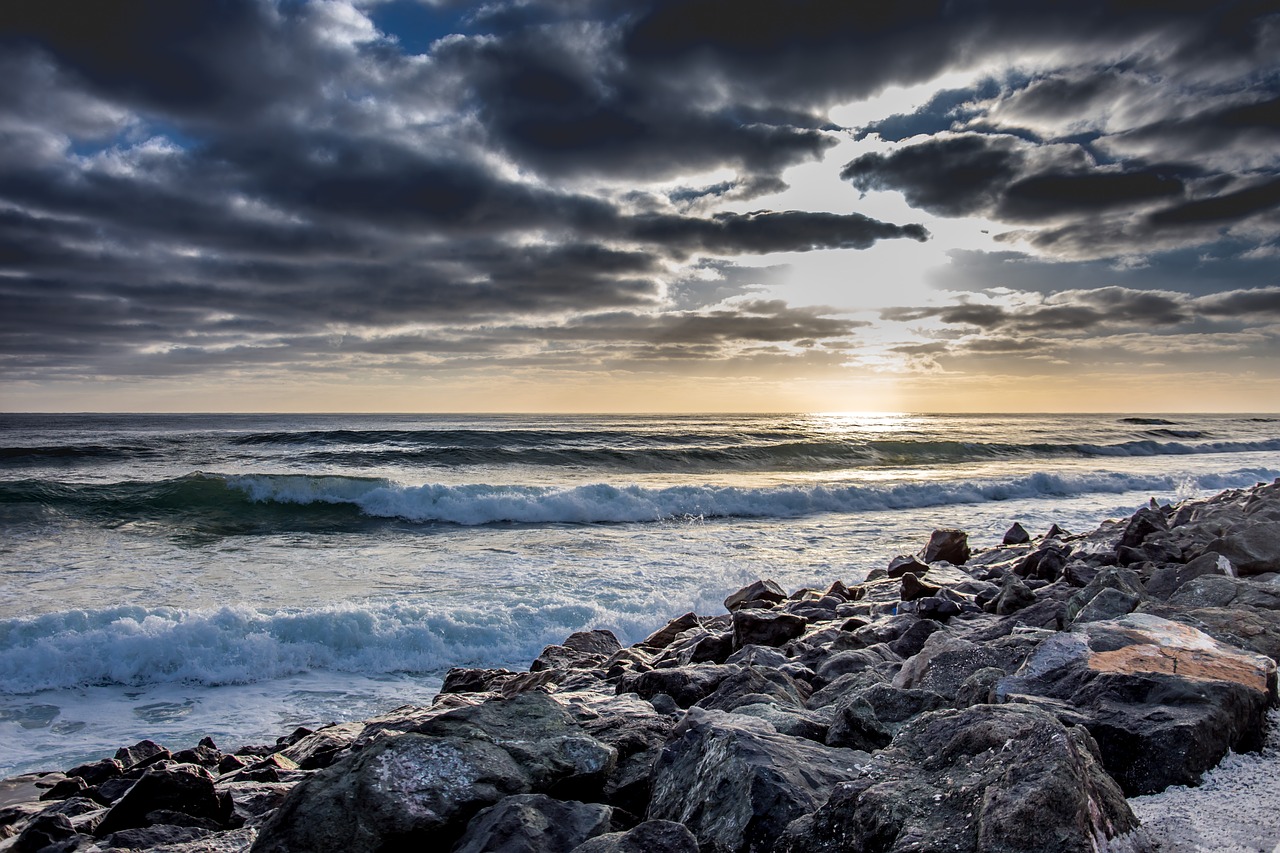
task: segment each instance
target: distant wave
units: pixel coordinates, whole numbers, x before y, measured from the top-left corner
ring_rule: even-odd
[[[332,476],[194,474],[171,480],[109,484],[71,484],[29,480],[0,483],[0,506],[30,506],[79,515],[114,525],[141,518],[167,523],[179,531],[218,535],[297,530],[345,529],[377,519],[464,525],[503,523],[632,523],[694,518],[789,518],[824,513],[845,513],[1031,498],[1139,491],[1169,491],[1185,485],[1178,476],[1098,472],[1075,475],[1040,473],[1017,477],[872,485],[816,485],[755,488],[699,485],[660,488],[602,483],[569,487],[475,484],[406,486],[382,479]],[[1205,489],[1229,488],[1275,478],[1280,472],[1266,468],[1246,468],[1223,474],[1200,475],[1192,485]]]
[[[1142,425],[1175,425],[1175,422],[1160,418],[1144,417],[1125,417],[1118,420],[1119,423]]]

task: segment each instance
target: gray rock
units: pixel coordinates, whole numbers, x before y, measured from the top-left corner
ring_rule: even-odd
[[[368,853],[407,844],[438,845],[452,843],[475,812],[511,794],[546,793],[573,796],[586,791],[599,791],[615,765],[616,750],[588,736],[561,705],[543,693],[526,693],[507,700],[493,700],[477,706],[457,709],[424,722],[418,731],[379,740],[300,783],[261,830],[253,849],[258,853],[297,851]]]
[[[651,699],[660,694],[669,695],[680,708],[687,708],[713,692],[722,680],[738,671],[739,667],[708,664],[699,664],[686,666],[658,669],[632,676],[623,676],[617,687],[618,694],[635,693],[645,699]]]
[[[740,609],[733,612],[733,648],[739,649],[747,645],[780,646],[793,639],[801,637],[809,621],[793,614],[754,610]]]
[[[960,853],[1095,853],[1105,842],[1138,826],[1120,790],[1099,765],[1091,738],[1081,729],[1064,726],[1049,714],[1029,707],[978,705],[964,710],[942,710],[922,715],[900,731],[889,746],[853,780],[840,785],[816,812],[795,821],[774,849],[782,853],[953,851]]]
[[[824,742],[829,746],[869,751],[879,750],[888,745],[893,737],[908,721],[924,712],[946,707],[948,703],[944,697],[929,690],[901,689],[885,684],[879,684],[844,696],[834,705],[834,715]]]
[[[844,675],[855,673],[887,663],[898,663],[902,659],[892,651],[887,644],[880,643],[863,649],[842,651],[832,654],[823,661],[815,671],[815,687],[824,686]]]
[[[566,853],[591,838],[611,830],[612,809],[608,806],[556,800],[541,794],[509,796],[482,810],[471,820],[462,836],[452,849],[452,853]]]
[[[1280,571],[1280,520],[1251,524],[1209,544],[1209,549],[1223,555],[1233,564],[1240,575],[1251,575]]]
[[[1129,796],[1154,793],[1174,784],[1194,785],[1204,771],[1216,765],[1230,748],[1245,752],[1260,747],[1265,713],[1275,695],[1276,664],[1271,659],[1227,646],[1190,627],[1147,614],[1131,614],[1120,619],[1081,624],[1043,641],[1014,675],[1001,680],[996,691],[999,700],[1047,699],[1071,709],[1070,721],[1082,721],[1098,743],[1104,765]]]
[[[913,555],[900,555],[891,560],[885,572],[885,578],[899,578],[908,573],[914,574],[918,577],[922,576],[930,570],[928,563],[923,562]]]
[[[281,751],[280,755],[294,763],[299,769],[308,770],[318,769],[329,766],[345,750],[351,745],[364,729],[363,723],[344,723],[323,727],[308,735]]]
[[[1163,513],[1156,509],[1144,507],[1131,516],[1119,541],[1119,546],[1139,548],[1151,534],[1167,532],[1169,528],[1167,521]]]
[[[650,650],[659,650],[664,649],[681,633],[692,628],[702,627],[702,623],[694,613],[688,612],[672,620],[638,644],[642,648]]]
[[[122,775],[124,771],[122,763],[115,759],[103,759],[99,761],[79,765],[66,772],[68,776],[80,777],[90,786],[95,786],[108,779]]]
[[[747,666],[739,669],[720,682],[712,693],[695,703],[695,707],[712,710],[731,711],[741,705],[768,702],[789,706],[797,709],[802,708],[809,692],[807,688],[802,691],[796,681],[780,671],[763,667]]]
[[[135,765],[163,754],[167,756],[168,750],[151,740],[143,740],[131,747],[123,747],[117,750],[114,758],[121,763],[125,770]]]
[[[1002,545],[1022,545],[1030,542],[1031,538],[1029,534],[1019,522],[1014,522],[1005,533],[1002,539]]]
[[[838,783],[856,777],[856,766],[870,759],[865,753],[821,747],[809,741],[778,734],[768,724],[739,715],[692,709],[673,733],[653,771],[653,794],[647,817],[681,822],[696,836],[703,853],[768,850],[790,821],[819,807]]]
[[[146,850],[182,844],[206,838],[211,834],[209,830],[195,827],[159,824],[151,826],[135,828],[114,832],[102,839],[102,844],[113,849]]]
[[[124,830],[148,826],[152,822],[147,815],[158,810],[170,810],[198,818],[206,818],[220,824],[231,818],[232,804],[229,798],[223,799],[215,790],[213,777],[204,769],[191,765],[179,765],[169,769],[152,768],[146,771],[111,808],[97,828],[95,834],[102,837]]]
[[[1067,603],[1065,617],[1068,623],[1073,622],[1081,611],[1104,589],[1114,589],[1141,598],[1144,593],[1144,587],[1141,579],[1137,573],[1130,569],[1117,567],[1108,567],[1103,569],[1083,588],[1071,596]]]
[[[570,853],[699,853],[697,839],[686,827],[679,823],[663,820],[646,820],[628,831],[599,835],[574,848]]]
[[[999,594],[994,601],[993,611],[999,615],[1007,615],[1035,604],[1038,600],[1034,592],[1014,573],[1010,573],[1006,577]]]
[[[1197,577],[1205,575],[1235,575],[1234,568],[1228,559],[1214,552],[1208,552],[1185,564],[1167,564],[1156,569],[1145,585],[1145,590],[1148,595],[1165,601],[1185,583]]]
[[[1073,624],[1112,619],[1123,616],[1133,611],[1141,601],[1141,597],[1135,594],[1111,588],[1102,590],[1085,605],[1076,616]]]
[[[1168,598],[1168,603],[1175,606],[1191,609],[1210,607],[1215,608],[1231,608],[1246,607],[1280,611],[1280,586],[1259,582],[1255,580],[1216,575],[1201,575],[1183,584]]]

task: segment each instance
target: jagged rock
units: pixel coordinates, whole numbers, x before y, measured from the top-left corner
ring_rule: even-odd
[[[124,769],[128,769],[142,762],[163,754],[167,757],[168,750],[151,740],[142,740],[133,746],[119,748],[114,757],[121,763]]]
[[[755,601],[764,601],[778,603],[786,601],[788,597],[785,591],[771,579],[761,579],[729,595],[724,602],[725,609],[732,612],[748,602]]]
[[[723,663],[733,651],[732,632],[713,632],[699,626],[681,633],[653,661],[654,667],[684,666],[693,663]]]
[[[826,715],[772,702],[758,702],[735,707],[732,713],[760,719],[772,726],[779,733],[824,744],[831,722]]]
[[[789,641],[801,637],[809,621],[793,614],[753,610],[740,609],[733,612],[733,645],[736,650],[748,645],[780,646]]]
[[[173,753],[172,760],[181,764],[192,764],[216,769],[221,760],[222,754],[217,748],[198,744],[196,748],[186,749]]]
[[[83,779],[75,775],[71,775],[66,778],[60,780],[39,797],[42,801],[57,800],[64,800],[78,795],[89,787]]]
[[[888,642],[889,649],[896,655],[903,658],[907,658],[919,652],[924,646],[929,638],[944,628],[939,621],[929,618],[918,618],[904,631],[894,639]]]
[[[363,723],[346,723],[322,727],[311,734],[304,737],[280,752],[279,756],[289,761],[298,769],[308,770],[319,769],[329,766],[345,750],[351,745],[364,729]]]
[[[55,813],[42,813],[32,818],[23,829],[10,849],[16,853],[37,853],[50,846],[74,837],[77,833],[69,817]]]
[[[124,767],[120,761],[115,759],[102,759],[102,760],[79,765],[67,771],[67,776],[81,777],[88,786],[95,786],[108,779],[123,775]]]
[[[111,808],[94,833],[100,838],[122,830],[145,827],[150,824],[149,813],[159,810],[173,811],[223,824],[231,817],[232,805],[231,800],[220,797],[215,789],[213,777],[204,769],[193,765],[180,765],[167,769],[152,768],[145,772]]]
[[[1269,572],[1280,572],[1280,520],[1252,524],[1210,543],[1208,549],[1223,555],[1233,564],[1240,575],[1254,575]]]
[[[1061,578],[1074,587],[1080,588],[1084,587],[1095,578],[1101,567],[1082,560],[1070,560],[1062,571]]]
[[[625,832],[608,833],[592,838],[573,849],[570,853],[699,853],[697,839],[686,827],[679,823],[663,820],[647,820]]]
[[[955,705],[959,708],[964,708],[979,704],[988,704],[992,702],[995,690],[1000,680],[1007,675],[1006,671],[997,667],[985,667],[977,670],[967,677],[956,690],[954,699]]]
[[[939,561],[945,561],[955,565],[962,565],[967,562],[971,554],[967,539],[967,535],[964,531],[953,529],[939,529],[932,532],[929,540],[922,553],[922,558],[925,563],[931,563]]]
[[[1072,535],[1066,530],[1054,522],[1047,531],[1044,538],[1046,539],[1057,538],[1064,538]]]
[[[749,644],[736,651],[726,659],[725,664],[753,665],[778,668],[787,664],[789,660],[784,653],[775,647],[771,647]]]
[[[680,708],[687,708],[714,691],[721,681],[739,669],[735,667],[710,664],[699,664],[686,666],[652,670],[635,676],[626,676],[618,683],[617,693],[635,693],[645,699],[651,699],[660,694],[669,695]]]
[[[566,853],[592,837],[608,832],[611,828],[612,809],[607,806],[555,800],[540,793],[509,796],[478,812],[467,826],[465,832],[452,849],[452,853]]]
[[[1010,573],[1006,577],[998,597],[994,599],[993,611],[998,615],[1007,615],[1035,604],[1038,600],[1034,592],[1014,573]]]
[[[443,694],[458,693],[478,693],[492,690],[505,681],[519,674],[508,669],[451,668],[446,674],[439,692]]]
[[[1145,591],[1148,595],[1165,601],[1185,583],[1197,577],[1210,574],[1231,576],[1235,573],[1230,561],[1215,552],[1208,552],[1185,564],[1169,564],[1157,568],[1145,585]]]
[[[1248,607],[1280,611],[1280,586],[1244,579],[1215,575],[1202,575],[1183,584],[1168,599],[1169,604],[1190,609],[1207,607],[1228,608]]]
[[[910,602],[904,602],[900,609],[906,611],[913,612],[921,618],[938,622],[945,622],[963,612],[964,608],[961,604],[940,595],[924,597]]]
[[[885,684],[879,684],[846,695],[834,705],[834,715],[825,740],[827,746],[851,748],[870,752],[885,747],[906,722],[924,712],[946,707],[948,703],[941,695],[927,690],[901,689]]]
[[[907,572],[901,576],[900,598],[903,602],[911,601],[928,596],[932,596],[941,590],[941,586],[923,581],[913,573]]]
[[[1043,542],[1040,547],[1025,556],[1013,568],[1013,572],[1022,578],[1032,578],[1055,582],[1061,576],[1070,558],[1070,548],[1055,540]]]
[[[997,640],[981,645],[943,634],[934,634],[918,654],[907,660],[892,681],[893,686],[904,689],[921,689],[934,692],[949,698],[955,696],[963,683],[976,671],[986,668],[995,667],[1007,672],[1015,670],[1030,652],[1036,641],[1023,637]]]
[[[248,822],[267,814],[279,807],[293,787],[294,783],[237,781],[228,783],[218,782],[219,789],[228,793],[232,798],[234,813],[240,821]]]
[[[689,612],[671,620],[664,626],[639,643],[640,647],[651,650],[658,650],[665,649],[679,634],[690,629],[702,627],[702,623],[694,613]]]
[[[453,842],[471,817],[482,808],[512,794],[545,793],[569,796],[599,789],[614,766],[617,751],[588,736],[563,707],[548,695],[534,692],[451,711],[423,722],[417,731],[377,741],[298,784],[274,815],[264,824],[253,848],[258,853],[297,851],[371,853],[396,845],[446,845]]]
[[[1031,539],[1030,535],[1020,523],[1015,521],[1005,533],[1002,539],[1002,545],[1020,545],[1029,543]]]
[[[855,673],[883,664],[900,662],[901,658],[892,651],[887,644],[880,643],[863,649],[841,651],[827,657],[818,667],[815,672],[816,680],[815,687],[824,686],[844,675]]]
[[[890,578],[899,578],[908,573],[912,573],[919,577],[928,572],[930,566],[913,555],[899,555],[891,560],[887,567],[885,577]]]
[[[977,705],[964,710],[941,710],[922,715],[901,730],[889,748],[877,754],[856,779],[840,785],[818,811],[795,821],[775,849],[781,853],[836,853],[840,851],[957,851],[961,853],[1095,853],[1103,843],[1138,826],[1120,790],[1097,763],[1095,744],[1084,730],[1064,726],[1047,713],[1030,707]]]
[[[713,692],[696,703],[695,707],[714,710],[731,711],[741,705],[763,702],[771,702],[802,709],[809,689],[801,690],[794,679],[779,671],[756,666],[746,666],[739,669],[721,681]]]
[[[1081,611],[1104,589],[1110,589],[1125,593],[1140,599],[1144,593],[1144,587],[1140,577],[1132,569],[1116,567],[1108,567],[1099,571],[1092,581],[1072,596],[1067,603],[1065,617],[1068,622],[1073,622]]]
[[[1143,599],[1138,595],[1112,588],[1106,588],[1099,591],[1079,612],[1073,621],[1074,624],[1113,619],[1132,612]]]
[[[1132,547],[1136,548],[1141,546],[1150,534],[1160,532],[1166,532],[1170,529],[1163,513],[1157,510],[1146,507],[1139,510],[1130,517],[1119,542],[1121,546]]]
[[[1268,658],[1227,646],[1188,626],[1146,614],[1131,614],[1121,619],[1081,624],[1043,641],[1014,675],[1000,681],[996,695],[1003,701],[1019,701],[1021,697],[1039,697],[1065,704],[1080,716],[1099,745],[1103,763],[1128,795],[1155,793],[1172,784],[1193,784],[1230,749],[1246,751],[1260,747],[1265,712],[1275,696],[1276,664]]]
[[[855,766],[870,759],[865,753],[821,747],[809,741],[779,734],[765,723],[747,717],[694,708],[676,729],[653,770],[653,794],[647,817],[680,822],[692,831],[704,853],[728,853],[732,851],[767,850],[791,820],[820,806],[839,782],[855,777]]]
[[[210,831],[203,828],[160,824],[129,829],[114,832],[102,839],[102,843],[112,849],[149,850],[156,848],[167,848],[171,845],[177,845],[203,839],[210,835]]]

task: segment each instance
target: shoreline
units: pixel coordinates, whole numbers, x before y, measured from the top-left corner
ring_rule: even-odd
[[[409,841],[480,850],[504,837],[544,850],[856,850],[849,833],[887,833],[900,846],[944,832],[959,849],[978,849],[997,835],[1008,849],[1040,850],[1048,825],[1062,850],[1153,849],[1126,796],[1151,826],[1177,809],[1175,793],[1230,754],[1264,747],[1280,646],[1280,484],[1262,485],[1147,509],[1083,535],[1054,530],[1033,538],[1015,524],[1000,546],[971,554],[964,534],[937,530],[919,554],[895,559],[857,584],[789,591],[763,579],[728,597],[723,614],[680,616],[644,640],[624,649],[608,631],[583,631],[545,649],[528,670],[452,670],[431,707],[408,706],[367,721],[293,732],[270,744],[223,753],[212,741],[174,753],[147,741],[64,773],[30,774],[0,783],[0,850],[162,849],[170,852],[376,849]],[[1174,828],[1161,841],[1163,851],[1195,850],[1187,828]],[[1010,771],[1012,748],[1016,767],[1052,772],[1054,783]],[[1151,724],[1153,704],[1175,724]],[[1036,822],[1027,826],[1026,802],[1037,803]],[[349,812],[352,796],[369,807]]]

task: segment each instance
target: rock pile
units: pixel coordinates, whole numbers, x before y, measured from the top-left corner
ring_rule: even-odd
[[[829,851],[1098,851],[1113,845],[1142,850],[1145,838],[1125,798],[1192,783],[1228,753],[1260,746],[1267,709],[1276,703],[1276,662],[1280,657],[1280,486],[1278,482],[1167,507],[1154,505],[1081,536],[1055,528],[1037,538],[1015,523],[999,547],[974,553],[961,531],[935,531],[919,555],[898,557],[857,584],[788,592],[763,579],[727,597],[724,615],[684,614],[629,649],[607,631],[580,632],[543,651],[528,671],[453,670],[432,707],[403,707],[376,719],[295,732],[274,745],[223,753],[209,740],[175,754],[147,740],[99,762],[5,781],[0,849],[20,853],[144,849],[169,853],[438,850],[603,853],[825,853]]]

